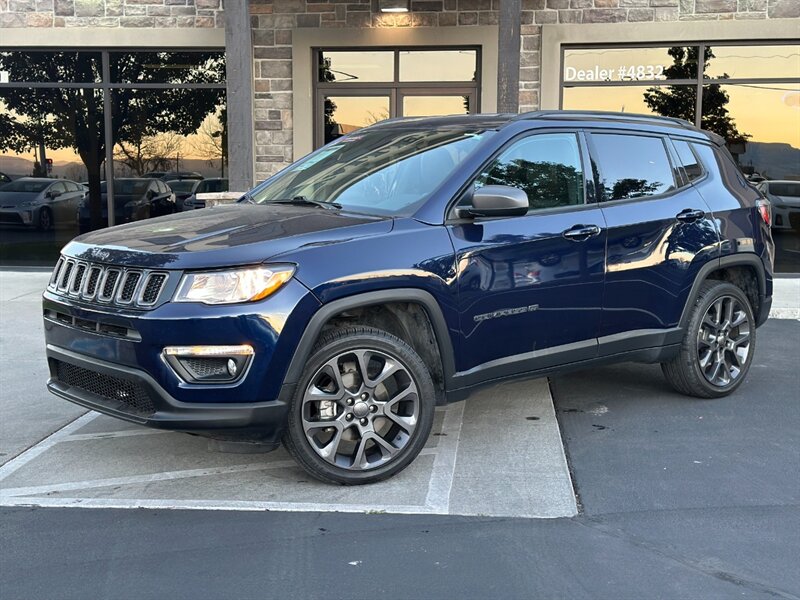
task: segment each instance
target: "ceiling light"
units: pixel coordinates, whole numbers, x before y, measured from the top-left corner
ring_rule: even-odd
[[[379,0],[379,8],[382,13],[405,13],[409,12],[409,6],[410,0]]]

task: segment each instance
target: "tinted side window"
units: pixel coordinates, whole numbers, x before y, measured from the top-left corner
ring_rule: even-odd
[[[703,169],[698,159],[687,142],[679,140],[673,140],[675,148],[677,152],[687,178],[690,182],[700,178],[703,174]]]
[[[675,188],[674,178],[662,138],[619,134],[592,134],[592,140],[599,169],[599,185],[602,199],[606,201],[654,195],[667,192]]]
[[[54,184],[50,187],[50,192],[62,193],[66,192],[66,187],[64,183],[59,182]]]
[[[534,135],[515,142],[488,166],[476,179],[475,188],[487,185],[505,185],[519,188],[527,193],[531,210],[584,204],[583,173],[577,136],[571,133],[555,133]]]

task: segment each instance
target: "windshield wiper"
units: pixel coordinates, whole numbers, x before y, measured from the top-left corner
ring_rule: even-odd
[[[296,196],[290,199],[284,199],[272,200],[266,203],[299,205],[320,207],[326,209],[341,209],[342,205],[335,202],[324,202],[310,199],[304,196]]]

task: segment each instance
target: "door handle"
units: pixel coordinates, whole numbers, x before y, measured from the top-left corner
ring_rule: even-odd
[[[562,232],[563,237],[572,241],[583,241],[599,234],[601,231],[600,227],[596,225],[576,225]]]
[[[676,215],[676,219],[681,222],[687,223],[691,223],[701,219],[705,216],[705,212],[701,210],[697,209],[685,209]]]

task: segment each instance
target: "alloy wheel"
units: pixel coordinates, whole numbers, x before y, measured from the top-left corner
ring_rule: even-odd
[[[739,378],[750,357],[751,335],[751,326],[746,309],[736,297],[725,295],[716,299],[707,310],[700,324],[697,336],[697,357],[700,369],[707,381],[716,387],[727,387]]]
[[[331,464],[349,470],[362,471],[375,468],[397,459],[408,444],[417,426],[420,408],[417,385],[406,366],[398,358],[377,350],[362,348],[343,352],[326,361],[313,375],[305,391],[302,403],[302,426],[307,440],[318,455]]]

